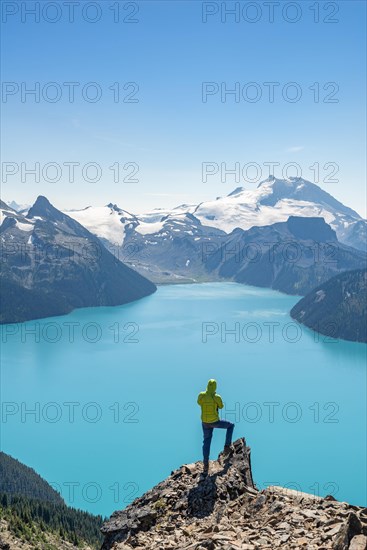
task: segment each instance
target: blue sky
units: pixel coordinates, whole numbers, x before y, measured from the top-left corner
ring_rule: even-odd
[[[193,1],[171,1],[120,2],[120,22],[113,22],[114,12],[110,9],[117,2],[106,0],[99,2],[100,20],[92,23],[83,19],[80,5],[75,7],[75,22],[70,22],[66,6],[60,0],[60,21],[50,23],[55,14],[51,8],[36,22],[29,14],[22,23],[24,4],[30,9],[36,2],[2,2],[20,9],[15,15],[3,15],[3,81],[9,83],[8,95],[2,97],[3,162],[14,162],[17,173],[2,179],[2,197],[29,204],[40,194],[46,195],[59,209],[116,202],[123,208],[136,212],[159,206],[173,206],[185,202],[198,202],[227,194],[240,184],[252,189],[258,183],[253,167],[248,174],[254,181],[237,183],[233,175],[222,182],[219,173],[202,182],[202,162],[226,163],[229,170],[237,161],[241,169],[250,163],[258,164],[257,177],[264,180],[270,172],[264,163],[279,162],[274,174],[280,177],[287,163],[298,163],[304,177],[314,182],[314,173],[309,166],[319,166],[319,185],[365,217],[365,42],[364,29],[366,6],[364,1],[319,2],[320,22],[314,22],[313,2],[296,2],[302,12],[299,22],[289,22],[296,14],[291,9],[282,15],[286,2],[280,1],[271,23],[265,2],[257,2],[259,21],[251,23],[241,14],[239,23],[229,14],[222,23],[219,2],[204,3]],[[242,94],[262,93],[260,101],[254,102],[228,95],[222,103],[220,91],[202,101],[202,82],[213,82],[231,89],[237,83]],[[59,102],[44,101],[41,94],[38,104],[30,94],[22,103],[20,89],[35,87],[36,81],[49,99],[55,91],[48,83],[55,82],[62,95]],[[110,86],[118,81],[122,96],[134,91],[133,85],[123,90],[124,83],[135,82],[139,87],[135,103],[115,102]],[[87,102],[80,91],[89,82],[95,82],[103,95],[98,102]],[[42,168],[53,162],[58,163],[60,180],[54,182],[42,180]],[[285,101],[282,90],[291,94],[296,90],[286,85],[294,81],[303,94],[298,102]],[[91,182],[96,172],[91,167],[84,178],[82,169],[88,162],[100,165],[101,181]],[[40,162],[41,180],[35,183],[33,175],[21,173]],[[69,102],[66,82],[78,82],[73,103]],[[139,166],[135,182],[121,180],[133,170],[129,163]],[[277,82],[273,103],[269,102],[267,82]],[[120,181],[115,182],[110,166],[120,163]],[[76,162],[74,183],[70,181],[69,169],[65,163]],[[220,10],[203,22],[202,9]],[[323,102],[338,86],[335,103]],[[136,23],[123,22],[134,10],[138,4],[139,12],[130,16]],[[315,85],[319,83],[320,101],[314,101]],[[332,182],[327,180],[336,165],[339,169]],[[46,178],[51,179],[56,173],[51,166]],[[91,19],[95,13],[92,6],[85,16]],[[325,23],[323,18],[338,19],[336,23]],[[340,8],[334,16],[330,4]],[[97,89],[91,86],[85,92],[92,94]],[[237,2],[225,2],[226,7],[233,7]],[[246,2],[239,2],[240,10],[245,9]],[[255,18],[251,8],[246,18]],[[334,82],[324,91],[324,84]],[[256,87],[245,87],[255,81]]]

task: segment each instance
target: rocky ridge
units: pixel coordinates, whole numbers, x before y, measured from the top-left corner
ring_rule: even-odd
[[[367,509],[339,502],[330,496],[324,498],[275,486],[259,491],[254,484],[251,471],[250,448],[246,446],[245,440],[241,438],[232,444],[232,453],[226,457],[220,452],[217,460],[210,462],[209,476],[202,477],[202,462],[185,465],[172,472],[170,476],[140,497],[123,510],[115,512],[103,525],[101,530],[105,538],[101,550],[174,550],[249,550],[281,548],[287,550],[367,550]]]

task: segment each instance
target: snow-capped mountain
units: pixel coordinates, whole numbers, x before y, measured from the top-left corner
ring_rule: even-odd
[[[58,210],[44,196],[39,196],[25,217],[1,202],[0,207],[1,215],[0,238],[2,257],[0,296],[2,307],[0,318],[0,323],[10,323],[68,313],[75,308],[105,305],[119,305],[135,300],[153,293],[156,289],[154,284],[115,258],[101,243],[99,239],[75,220]]]
[[[300,208],[305,202],[312,206],[312,202],[296,198],[299,191],[290,181],[286,185],[294,192],[291,199],[284,199],[284,186],[268,182],[251,193],[238,188],[227,197],[218,199],[214,204],[222,203],[222,207],[207,220],[212,203],[203,203],[197,207],[183,205],[170,211],[157,210],[137,216],[111,203],[104,207],[90,207],[65,214],[57,210],[43,197],[39,197],[25,217],[1,202],[3,220],[0,230],[3,246],[12,250],[15,243],[30,250],[28,265],[19,270],[17,255],[8,255],[5,270],[12,300],[21,295],[20,286],[37,293],[30,297],[30,304],[40,303],[46,308],[42,293],[48,287],[57,296],[73,288],[67,307],[72,309],[75,301],[79,304],[86,287],[81,282],[86,271],[95,267],[97,257],[84,258],[76,252],[90,242],[94,246],[101,240],[102,255],[98,260],[99,265],[98,282],[93,281],[84,305],[93,305],[92,297],[99,296],[98,283],[107,288],[103,278],[109,281],[114,278],[114,292],[124,281],[128,272],[122,272],[122,262],[154,282],[214,281],[227,280],[273,288],[291,294],[305,293],[337,273],[350,269],[360,269],[365,266],[366,254],[339,242],[335,231],[320,215],[312,216],[288,215],[280,205],[287,201]],[[328,215],[333,207],[336,216],[353,219],[357,214],[342,205],[326,194],[322,207]],[[257,222],[265,223],[264,208],[269,209],[270,223],[266,225],[254,225],[255,215],[250,223],[240,219],[246,207],[251,213],[258,213]],[[145,279],[130,281],[129,297],[136,283],[143,294],[153,292],[154,286]],[[47,254],[47,263],[41,256],[39,265],[32,260],[45,245],[56,252],[51,258]],[[237,212],[238,225],[229,233],[212,224],[225,221],[228,232],[228,224]],[[285,221],[274,222],[274,209],[286,217]],[[120,260],[116,262],[121,272],[119,276],[111,262],[112,254]],[[289,244],[296,248],[296,257],[289,258]],[[248,229],[237,227],[245,222],[252,226]],[[109,295],[104,303],[111,303]]]
[[[159,221],[168,216],[172,216],[173,217],[182,214],[192,213],[196,209],[197,205],[192,205],[182,204],[172,209],[156,208],[150,211],[144,213],[138,214],[138,218],[142,221],[148,223],[154,223]]]
[[[208,280],[208,273],[204,265],[202,251],[213,247],[216,248],[221,238],[227,237],[225,232],[209,226],[203,226],[198,219],[189,213],[169,214],[158,222],[145,222],[132,230],[127,230],[123,246],[117,249],[109,246],[107,242],[103,241],[108,248],[122,261],[127,263],[144,275],[156,282],[180,282],[197,280]]]
[[[121,209],[115,204],[109,203],[108,205],[100,207],[93,207],[89,206],[81,210],[75,210],[65,211],[66,214],[77,221],[98,237],[111,243],[116,246],[121,246],[125,239],[125,230],[134,228],[138,226],[140,222],[133,214]]]
[[[301,178],[293,177],[286,179],[279,179],[272,176],[260,183],[256,190],[247,190],[241,186],[227,196],[213,201],[204,202],[198,205],[193,214],[200,220],[203,225],[209,225],[230,233],[234,228],[248,229],[252,227],[270,225],[275,223],[287,221],[290,216],[313,217],[321,217],[335,230],[340,241],[351,246],[361,249],[365,249],[366,241],[366,221],[361,218],[358,213],[347,207],[316,185]]]
[[[180,216],[185,215],[191,211],[195,210],[196,205],[182,205],[171,210],[160,208],[138,215],[132,214],[120,208],[115,204],[110,203],[102,207],[87,207],[81,210],[73,210],[65,211],[68,215],[79,222],[104,241],[108,241],[115,246],[122,246],[126,240],[126,238],[134,229],[141,235],[146,235],[159,232],[163,229],[168,218],[172,220],[177,218],[177,223],[180,224]]]
[[[5,201],[6,203],[9,207],[17,212],[26,213],[24,212],[28,211],[31,205],[25,203],[23,204],[19,204],[15,201],[13,200],[11,201]]]
[[[181,205],[173,209],[157,209],[144,213],[135,215],[127,212],[112,204],[102,207],[90,207],[83,209],[66,212],[99,237],[119,246],[124,244],[132,229],[143,235],[157,233],[162,230],[167,219],[180,221],[182,214],[192,214],[202,225],[230,233],[237,228],[245,230],[255,227],[260,227],[287,221],[290,216],[311,217],[321,217],[334,229],[340,242],[361,250],[366,250],[367,234],[367,222],[356,212],[339,201],[316,185],[304,179],[293,177],[286,179],[280,179],[270,176],[255,189],[248,190],[241,186],[228,195],[211,201],[205,201],[197,205]]]
[[[23,226],[28,226],[29,224],[21,213],[18,212],[14,209],[5,203],[4,201],[0,200],[0,227],[6,217],[10,219],[14,218],[16,226],[21,229],[23,223]]]

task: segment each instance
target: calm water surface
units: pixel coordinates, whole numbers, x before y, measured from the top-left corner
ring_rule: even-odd
[[[330,494],[355,504],[366,505],[366,345],[325,339],[295,324],[287,313],[298,299],[269,290],[228,283],[208,284],[161,286],[154,295],[129,305],[111,308],[88,308],[60,317],[2,327],[2,449],[33,468],[60,490],[67,503],[104,515],[124,506],[168,475],[180,465],[201,459],[201,434],[200,411],[195,399],[210,377],[216,378],[225,406],[221,417],[236,422],[234,437],[244,436],[251,447],[254,479],[260,489],[272,483],[322,495]],[[213,438],[211,458],[215,458],[224,443],[224,432],[217,430]]]

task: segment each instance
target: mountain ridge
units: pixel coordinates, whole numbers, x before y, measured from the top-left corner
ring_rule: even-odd
[[[157,289],[153,283],[121,262],[106,249],[99,239],[77,221],[54,207],[46,197],[39,196],[26,216],[2,208],[0,232],[3,262],[0,286],[2,307],[0,323],[20,322],[33,319],[65,314],[76,308],[104,305],[121,305],[149,295]]]
[[[155,232],[163,217],[168,215],[174,217],[181,214],[193,214],[202,225],[223,231],[229,234],[237,227],[246,230],[256,226],[260,227],[287,220],[289,216],[312,217],[323,217],[328,224],[336,231],[338,238],[342,243],[364,251],[366,250],[367,236],[367,222],[358,213],[335,198],[316,184],[302,178],[292,177],[285,179],[270,177],[259,183],[257,189],[247,189],[243,187],[238,187],[224,197],[218,197],[214,200],[203,201],[196,205],[183,205],[170,209],[158,209],[145,213],[128,215],[133,219],[137,231],[143,234],[150,234]],[[96,220],[93,219],[93,210],[89,211],[89,217],[84,210],[69,210],[69,215],[77,219],[101,238],[109,239],[107,227],[109,215],[105,214],[103,224],[98,224],[97,216],[100,212],[95,211]],[[115,226],[114,239],[122,245],[126,236],[125,228],[129,221],[127,217],[121,225]],[[108,206],[115,205],[111,202]],[[119,207],[120,212],[125,212]],[[91,207],[96,209],[101,207]]]

